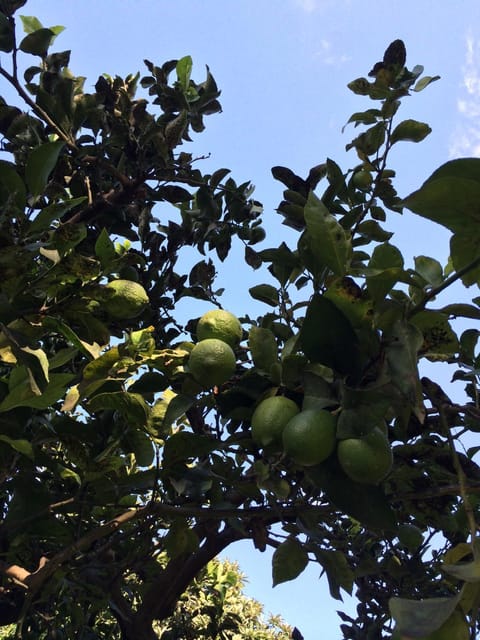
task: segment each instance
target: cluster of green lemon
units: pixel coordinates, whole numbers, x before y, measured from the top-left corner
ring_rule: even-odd
[[[363,437],[343,439],[337,442],[336,431],[336,416],[324,409],[309,409],[301,411],[295,401],[283,396],[274,396],[265,399],[259,403],[254,412],[251,420],[253,440],[261,447],[281,450],[298,465],[306,467],[317,465],[329,458],[336,451],[339,463],[346,475],[356,482],[371,484],[376,484],[385,478],[392,466],[392,453],[388,439],[380,428],[375,428]]]
[[[238,319],[228,311],[217,309],[206,312],[199,320],[196,329],[198,341],[190,353],[188,364],[189,371],[200,385],[205,388],[210,388],[214,386],[219,386],[229,380],[235,371],[236,365],[236,357],[233,349],[237,346],[242,337],[242,328]]]

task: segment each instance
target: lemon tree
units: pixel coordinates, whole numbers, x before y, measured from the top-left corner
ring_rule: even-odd
[[[255,442],[263,447],[271,445],[282,447],[282,435],[285,427],[289,420],[299,412],[299,406],[292,400],[283,396],[274,396],[264,399],[256,408],[251,419],[252,433],[252,437]]]
[[[285,453],[297,464],[308,467],[321,463],[329,457],[335,449],[336,441],[336,421],[332,414],[324,410],[304,410],[289,420],[283,431],[283,444]]]
[[[188,597],[189,587],[216,556],[239,540],[250,540],[252,551],[273,548],[272,584],[294,579],[313,561],[336,599],[353,594],[359,601],[355,614],[341,614],[343,638],[474,637],[479,634],[478,477],[480,306],[480,159],[458,157],[425,176],[410,194],[398,193],[397,169],[392,163],[398,143],[420,142],[432,132],[428,123],[401,116],[403,105],[439,79],[407,61],[404,42],[396,40],[348,87],[360,101],[373,101],[347,119],[355,134],[345,148],[353,152],[347,169],[325,156],[303,176],[283,165],[271,168],[280,190],[277,213],[290,231],[279,244],[263,226],[261,202],[252,199],[252,184],[236,181],[227,168],[202,172],[202,156],[191,156],[190,141],[221,108],[219,89],[209,68],[197,83],[191,56],[160,63],[146,59],[143,74],[107,75],[87,80],[70,67],[70,51],[58,48],[62,30],[29,15],[25,0],[0,1],[1,96],[0,225],[0,458],[2,498],[0,585],[0,627],[13,622],[17,639],[70,638],[156,640],[160,626]],[[426,243],[413,260],[406,258],[391,225],[414,224],[417,215],[450,235],[448,260],[428,255],[433,245],[427,232],[418,235]],[[235,289],[239,318],[220,309],[222,290],[216,279],[234,248]],[[248,292],[256,304],[255,315],[247,300],[238,248],[257,279]],[[456,399],[435,368],[440,361],[464,395]],[[219,568],[218,588],[229,579]],[[197,320],[205,303],[212,309]],[[398,217],[406,208],[416,215]]]
[[[196,330],[198,340],[201,341],[208,338],[215,338],[221,340],[234,347],[239,343],[242,337],[242,328],[238,318],[231,313],[221,309],[215,309],[207,312],[199,319]]]

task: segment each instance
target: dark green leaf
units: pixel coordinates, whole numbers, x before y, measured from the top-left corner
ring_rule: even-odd
[[[334,505],[360,522],[367,527],[374,530],[395,531],[396,527],[396,516],[381,487],[370,485],[363,485],[348,478],[340,467],[334,458],[318,466],[309,468],[305,473],[314,486],[323,490]]]
[[[14,23],[9,20],[3,13],[0,13],[0,51],[8,53],[12,51],[15,44],[15,40]]]
[[[354,574],[348,563],[347,559],[341,551],[319,549],[315,551],[315,556],[325,571],[328,580],[330,593],[332,597],[338,600],[342,600],[340,592],[341,588],[351,595],[354,581]]]
[[[32,444],[28,440],[22,439],[13,439],[9,437],[4,435],[0,435],[0,441],[7,443],[11,448],[24,455],[32,460],[34,459],[34,456]]]
[[[460,277],[463,283],[466,287],[480,283],[480,252],[479,235],[477,234],[459,232],[452,236],[450,240],[450,253],[451,261],[455,270],[458,271],[465,269],[467,271]]]
[[[31,193],[35,198],[42,194],[48,181],[50,175],[56,164],[59,154],[64,146],[63,142],[58,141],[54,142],[47,142],[35,148],[31,153],[27,161],[25,171],[27,185]]]
[[[384,243],[375,247],[368,265],[369,270],[375,270],[379,273],[367,277],[366,280],[368,292],[375,301],[379,301],[385,297],[392,288],[395,283],[400,279],[403,273],[403,257],[400,251],[394,246],[388,243]]]
[[[109,393],[100,393],[92,398],[87,405],[91,411],[98,411],[108,409],[117,411],[124,416],[127,422],[133,425],[144,426],[147,424],[149,413],[149,408],[141,395],[121,391]]]
[[[323,296],[315,295],[310,302],[300,333],[300,340],[304,352],[311,361],[323,364],[342,374],[352,374],[356,372],[359,366],[357,337],[348,319],[332,301]]]
[[[45,28],[42,28],[27,34],[19,44],[19,49],[26,53],[43,57],[47,52],[50,45],[55,35],[53,30]]]
[[[415,266],[415,271],[430,285],[435,287],[440,285],[444,281],[442,265],[433,258],[426,256],[417,256],[414,258]]]
[[[95,255],[99,258],[101,263],[103,267],[110,265],[111,263],[117,256],[114,243],[112,241],[106,229],[104,227],[96,239],[95,246]]]
[[[401,204],[421,216],[444,226],[454,232],[466,235],[470,234],[478,244],[480,231],[480,159],[470,159],[468,164],[446,166],[443,171],[439,170],[435,173],[423,184],[421,188],[408,196]],[[466,172],[462,175],[455,175],[464,168]],[[470,177],[476,170],[478,175]]]
[[[250,288],[249,291],[251,297],[267,304],[274,307],[278,306],[279,302],[278,290],[274,286],[266,284],[261,284]]]
[[[165,443],[164,452],[164,458],[165,464],[173,464],[178,461],[185,461],[207,455],[213,451],[218,447],[218,441],[214,438],[199,434],[184,431],[175,433],[168,437]]]
[[[297,539],[293,538],[288,538],[276,548],[272,558],[272,571],[273,587],[281,583],[292,580],[302,573],[308,563],[308,555],[305,549]]]
[[[330,213],[323,203],[314,193],[310,192],[304,211],[306,226],[305,238],[312,253],[318,257],[319,262],[330,269],[334,274],[342,276],[346,273],[351,253],[351,241],[344,229]]]

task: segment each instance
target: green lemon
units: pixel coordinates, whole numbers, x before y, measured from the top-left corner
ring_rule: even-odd
[[[334,451],[336,442],[336,419],[327,410],[306,410],[299,413],[289,420],[283,431],[283,444],[285,453],[295,462],[302,466],[312,466],[320,463],[327,459]]]
[[[337,452],[339,462],[345,473],[353,480],[360,483],[371,484],[377,484],[382,481],[389,472],[392,466],[393,459],[390,444],[387,438],[380,428],[376,427],[366,435],[360,438],[351,438],[340,441],[338,445]]]
[[[353,174],[352,180],[354,185],[361,190],[368,190],[373,182],[373,178],[371,173],[366,170],[359,170]]]
[[[215,338],[221,340],[234,347],[239,343],[242,337],[242,328],[238,319],[231,313],[227,311],[219,309],[215,309],[207,312],[199,319],[196,330],[198,340],[202,341],[209,338]]]
[[[251,420],[252,432],[252,438],[257,444],[263,447],[271,445],[281,445],[283,431],[286,425],[293,416],[299,413],[299,408],[293,400],[282,396],[275,396],[267,398],[258,404],[254,412]]]
[[[119,279],[106,284],[105,289],[108,293],[103,303],[103,310],[113,318],[118,320],[134,318],[142,312],[149,303],[149,298],[143,286],[136,282],[129,280]]]
[[[234,373],[236,366],[236,360],[235,355],[231,347],[224,341],[214,338],[208,338],[196,344],[192,350],[189,357],[188,366],[191,373],[195,379],[202,387],[207,388],[220,385],[227,381]]]

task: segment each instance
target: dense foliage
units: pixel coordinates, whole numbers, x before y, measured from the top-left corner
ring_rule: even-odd
[[[286,189],[278,211],[299,241],[259,250],[262,209],[248,184],[236,184],[226,168],[204,175],[185,143],[203,129],[206,116],[220,111],[219,90],[208,68],[204,82],[194,82],[190,57],[158,65],[146,60],[146,75],[100,76],[91,94],[69,68],[70,52],[50,50],[62,28],[45,28],[36,17],[14,16],[25,0],[0,2],[0,75],[19,100],[0,99],[0,127],[3,158],[0,162],[0,462],[2,495],[0,624],[17,623],[17,638],[101,638],[103,621],[112,620],[108,634],[126,640],[152,640],[214,557],[237,540],[250,539],[259,551],[273,546],[273,584],[296,578],[310,561],[320,564],[334,598],[353,592],[359,600],[356,619],[341,613],[344,639],[425,637],[444,624],[459,638],[475,637],[480,596],[480,561],[477,537],[479,469],[471,436],[480,430],[477,341],[480,297],[467,303],[467,288],[480,282],[480,159],[457,159],[442,166],[406,199],[397,194],[389,150],[405,141],[420,142],[431,132],[427,123],[397,118],[402,101],[436,81],[417,66],[407,69],[404,43],[395,40],[367,76],[353,81],[348,88],[375,104],[348,120],[362,131],[346,146],[358,155],[355,167],[344,172],[331,158],[312,168],[306,179],[281,166],[271,171]],[[195,299],[221,306],[214,276],[234,242],[244,244],[246,266],[266,275],[249,292],[267,308],[262,317],[242,316],[243,338],[234,346],[235,370],[226,382],[209,387],[189,371],[189,357],[196,335]],[[336,439],[319,465],[251,439],[251,416],[261,401],[278,394],[295,402],[309,428],[315,411],[335,422]],[[452,232],[448,265],[422,254],[408,267],[387,226],[405,207]],[[454,403],[438,382],[419,375],[419,361],[450,363],[453,379],[465,382],[465,399]],[[442,305],[438,296],[454,283],[464,285],[460,300]],[[191,297],[192,317],[183,323],[175,310],[178,300]],[[185,269],[182,256],[193,249],[199,261]],[[465,318],[473,326],[458,334],[453,319]],[[27,35],[18,38],[18,21]]]

